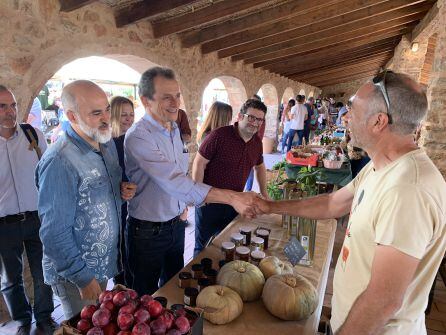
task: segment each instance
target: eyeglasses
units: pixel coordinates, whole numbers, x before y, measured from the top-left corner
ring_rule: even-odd
[[[247,116],[249,122],[255,122],[255,121],[260,124],[261,124],[266,120],[263,118],[258,118],[253,115],[247,114],[243,114]]]
[[[389,98],[385,84],[385,80],[387,73],[394,73],[390,70],[384,70],[372,79],[374,85],[379,88],[382,94],[386,104],[387,109],[387,113],[389,121],[388,123],[391,124],[392,122],[392,118],[390,112],[390,102]]]

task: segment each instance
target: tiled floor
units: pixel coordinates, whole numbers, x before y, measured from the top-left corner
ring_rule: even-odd
[[[428,330],[428,335],[446,335],[446,287],[440,278],[437,282],[435,291],[434,302],[431,313],[427,316],[426,323]],[[341,249],[346,228],[346,224],[342,225],[342,221],[339,221],[334,246],[332,263],[330,269],[326,293],[324,300],[325,312],[331,307],[331,299],[333,292],[333,278],[336,261]],[[184,259],[186,264],[193,258],[194,236],[195,228],[194,209],[190,207],[188,219],[190,223],[186,228],[186,235]],[[0,325],[0,335],[13,335],[17,326],[12,322],[6,322]],[[58,322],[63,321],[63,312],[59,301],[56,296],[54,300],[55,306],[55,310],[53,314],[54,319]],[[265,165],[269,168],[276,162],[281,159],[280,155],[265,155]],[[258,191],[258,185],[254,183],[253,191]],[[33,335],[35,334],[35,327],[33,327]],[[110,280],[109,286],[114,285]]]

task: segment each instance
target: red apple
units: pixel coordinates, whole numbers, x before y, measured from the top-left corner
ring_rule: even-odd
[[[150,326],[151,332],[152,335],[163,335],[165,334],[167,329],[165,324],[163,320],[160,318],[150,322]]]
[[[139,308],[134,314],[135,321],[136,323],[147,322],[149,319],[150,321],[150,316],[149,312],[145,309],[143,308]]]
[[[147,302],[147,309],[152,319],[156,318],[161,315],[161,314],[163,310],[162,304],[155,300],[154,300]]]
[[[131,289],[128,289],[127,291],[130,297],[130,299],[135,300],[139,299],[138,298],[138,295],[136,291]]]
[[[180,334],[185,334],[189,332],[190,328],[190,324],[188,319],[182,315],[175,320],[175,325],[177,329],[182,333]]]
[[[135,325],[132,330],[132,335],[151,335],[151,330],[149,326],[145,323],[139,323]]]
[[[182,335],[182,334],[179,330],[175,329],[171,329],[165,334],[168,335]]]
[[[111,314],[110,310],[109,310],[105,308],[100,308],[96,311],[95,311],[92,317],[92,322],[95,327],[99,327],[101,328],[106,326],[110,321]]]
[[[133,333],[130,331],[121,331],[123,330],[119,331],[117,335],[130,335]]]
[[[104,334],[101,328],[97,327],[94,327],[92,328],[88,331],[86,335],[104,335]]]
[[[82,319],[86,319],[91,320],[93,314],[97,309],[98,308],[94,305],[88,305],[84,307],[83,307],[81,311],[80,316]]]
[[[108,301],[113,299],[113,292],[109,291],[103,291],[99,296],[99,302],[100,304],[106,301]]]
[[[134,320],[134,318],[132,314],[126,313],[120,313],[117,318],[117,323],[120,329],[123,330],[127,330],[131,328],[133,324]]]
[[[88,330],[92,328],[92,326],[89,320],[84,319],[80,319],[77,324],[76,328],[83,334],[85,334],[89,331]]]
[[[126,291],[120,291],[115,294],[113,298],[113,303],[117,306],[122,306],[128,303],[130,299],[129,293]]]
[[[102,328],[104,335],[116,335],[119,331],[119,329],[115,322],[110,322],[109,324]]]
[[[127,313],[132,314],[135,312],[136,308],[136,306],[131,302],[128,303],[120,308],[119,310],[119,314],[123,313]]]
[[[140,301],[143,306],[145,306],[151,301],[155,299],[150,295],[143,295],[142,297],[141,295]]]
[[[187,313],[185,309],[183,308],[179,308],[181,309],[177,309],[175,312],[175,314],[177,317],[182,316],[186,316]]]
[[[168,330],[171,329],[174,323],[175,318],[174,317],[172,313],[167,310],[164,310],[159,319],[162,319],[166,326],[167,331]]]
[[[110,300],[103,302],[100,306],[100,308],[104,308],[110,310],[112,312],[114,311],[116,307],[113,303],[112,300]]]

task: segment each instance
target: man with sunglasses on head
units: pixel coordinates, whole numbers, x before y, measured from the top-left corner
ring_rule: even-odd
[[[424,312],[427,306],[429,293],[446,250],[446,183],[440,172],[423,150],[417,147],[413,140],[413,132],[426,115],[428,106],[426,95],[419,84],[406,75],[385,71],[359,89],[353,99],[348,118],[352,144],[367,151],[371,160],[351,183],[337,192],[303,200],[270,202],[258,199],[258,213],[277,213],[317,219],[336,218],[351,213],[344,242],[334,275],[331,327],[336,335],[348,335],[352,334],[419,335],[426,334]]]
[[[46,150],[46,142],[42,133],[28,124],[17,125],[17,103],[12,91],[0,84],[0,159],[2,163],[0,167],[0,267],[1,291],[6,303],[10,316],[18,324],[17,335],[29,335],[31,330],[32,311],[37,322],[38,334],[52,334],[57,326],[50,316],[54,309],[51,287],[45,284],[42,267],[42,245],[39,235],[40,221],[37,213],[38,197],[37,190],[34,184],[34,171],[39,161],[41,153]],[[23,264],[22,255],[25,249],[34,287],[34,307],[31,306],[25,294],[22,274],[23,270]]]
[[[211,186],[241,192],[253,167],[259,184],[262,196],[267,197],[266,184],[266,171],[263,159],[262,142],[256,134],[264,122],[267,108],[263,102],[255,99],[249,99],[243,105],[238,115],[238,122],[232,125],[219,128],[210,133],[202,143],[193,163],[192,177],[195,181],[204,183]],[[237,216],[237,212],[229,205],[221,204],[207,204],[195,209],[196,226],[195,231],[195,247],[194,254],[196,255],[203,249],[210,238],[221,231]]]

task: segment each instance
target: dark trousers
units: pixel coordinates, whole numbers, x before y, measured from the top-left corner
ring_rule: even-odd
[[[5,300],[8,310],[12,319],[23,325],[31,323],[32,315],[32,309],[25,294],[22,274],[23,270],[22,254],[25,249],[28,260],[33,281],[34,297],[34,315],[37,322],[43,322],[49,319],[54,309],[51,287],[44,284],[42,265],[42,244],[39,237],[40,222],[36,213],[29,216],[23,221],[11,222],[7,222],[2,218],[0,221],[0,263],[1,291]]]
[[[232,206],[223,204],[208,204],[201,207],[195,208],[195,219],[196,223],[195,232],[195,240],[194,257],[203,250],[209,240],[212,236],[221,232],[238,214]]]
[[[130,287],[137,291],[138,295],[148,294],[152,294],[156,291],[184,267],[183,255],[184,251],[185,229],[184,221],[180,221],[178,217],[167,222],[161,223],[156,223],[144,221],[129,217],[127,228],[127,247],[128,263],[132,278],[132,282]]]
[[[298,138],[298,145],[301,145],[304,134],[304,130],[300,130],[290,129],[288,136],[287,152],[291,149],[292,143],[295,135],[297,132]]]
[[[370,160],[371,159],[367,156],[362,158],[358,160],[352,160],[350,161],[352,174],[352,178],[355,178],[357,175],[362,169]]]
[[[309,143],[309,139],[311,130],[309,125],[305,125],[304,128],[304,132],[303,136],[305,139],[307,146]]]
[[[128,212],[127,207],[128,203],[126,201],[121,208],[121,229],[120,242],[120,246],[118,250],[118,259],[123,261],[122,262],[123,269],[119,274],[114,277],[114,283],[123,285],[129,287],[132,281],[131,274],[128,264],[128,258],[125,237],[125,233],[127,224],[127,220]]]

